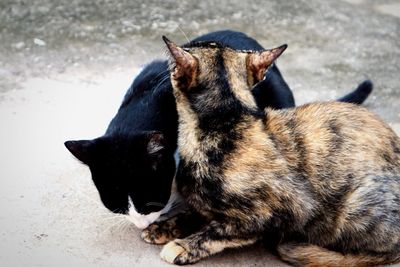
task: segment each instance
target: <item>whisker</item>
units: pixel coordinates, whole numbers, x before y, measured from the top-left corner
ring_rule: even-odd
[[[189,44],[190,42],[190,41],[186,34],[185,33],[178,24],[178,29],[179,29],[186,39]]]
[[[122,234],[126,233],[126,231],[130,228],[131,224],[131,222],[127,220],[126,220],[122,228],[121,233],[124,233]]]
[[[179,202],[174,202],[171,207],[171,209],[184,206],[187,204],[181,201],[177,201]]]
[[[115,230],[119,232],[121,232],[122,227],[126,224],[127,220],[120,220],[120,223],[115,227],[116,229]]]
[[[114,216],[109,217],[105,218],[102,218],[103,221],[113,220],[119,218],[125,218],[125,215],[116,215]]]
[[[116,221],[116,222],[112,224],[103,231],[100,233],[99,232],[99,236],[102,235],[103,235],[107,232],[111,230],[111,229],[117,225],[119,225],[121,222],[121,220],[120,220]]]
[[[160,81],[153,90],[153,93],[155,93],[158,88],[171,77],[170,76],[168,73],[166,76],[165,74],[164,78],[163,76]]]
[[[158,79],[158,78],[162,77],[168,73],[168,75],[170,71],[169,70],[168,68],[167,70],[165,70],[157,74],[154,78],[154,80]]]

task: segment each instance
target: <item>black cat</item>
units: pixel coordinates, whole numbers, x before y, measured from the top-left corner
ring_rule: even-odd
[[[102,136],[93,140],[68,141],[64,144],[74,156],[84,163],[89,166],[93,180],[99,192],[102,202],[112,212],[124,214],[139,228],[144,228],[169,211],[178,201],[179,195],[174,193],[173,177],[175,173],[177,157],[173,159],[177,146],[177,130],[178,120],[175,102],[172,91],[167,61],[155,61],[147,65],[144,69],[136,78],[126,94],[120,108],[108,127],[106,133]],[[267,72],[264,80],[253,91],[259,108],[269,107],[278,109],[287,108],[295,106],[293,95],[275,64]],[[195,39],[191,42],[208,41],[214,41],[219,42],[234,49],[260,51],[264,48],[253,39],[240,32],[226,30],[209,33]],[[342,98],[338,101],[350,102],[361,104],[368,96],[372,89],[372,82],[364,81],[356,90]]]

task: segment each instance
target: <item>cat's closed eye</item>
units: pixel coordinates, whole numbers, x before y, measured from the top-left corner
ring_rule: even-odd
[[[147,207],[159,207],[163,208],[165,205],[159,202],[149,202],[144,205]]]

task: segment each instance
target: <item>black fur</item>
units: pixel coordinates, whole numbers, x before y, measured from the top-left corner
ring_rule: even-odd
[[[373,90],[373,85],[371,81],[370,80],[366,80],[360,84],[354,91],[338,99],[338,101],[343,102],[345,102],[357,104],[362,104]]]
[[[162,209],[169,199],[172,181],[175,171],[174,153],[176,149],[177,131],[177,115],[175,107],[175,101],[172,94],[167,64],[165,61],[154,61],[147,66],[135,80],[127,92],[120,108],[108,127],[105,135],[90,141],[69,141],[64,144],[76,157],[89,166],[93,180],[100,194],[101,199],[106,207],[115,212],[126,213],[128,209],[128,195],[130,196],[139,213],[145,214]],[[162,140],[155,140],[163,149],[150,156],[148,149],[149,142],[154,135],[162,133]],[[147,205],[152,202],[156,202],[162,205]],[[83,147],[87,147],[84,152]]]

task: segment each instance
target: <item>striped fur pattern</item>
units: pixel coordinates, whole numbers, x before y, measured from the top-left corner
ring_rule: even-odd
[[[238,51],[212,43],[201,43],[182,48],[165,39],[171,54],[171,76],[179,117],[179,132],[178,145],[181,158],[176,179],[178,189],[194,211],[198,212],[207,222],[204,226],[184,235],[176,229],[167,228],[162,244],[168,241],[160,256],[171,264],[190,264],[228,248],[247,246],[263,238],[277,240],[276,248],[282,260],[297,266],[366,266],[392,263],[400,260],[400,140],[387,124],[366,109],[352,104],[335,102],[316,103],[285,110],[258,109],[250,90],[262,79],[262,75],[286,47],[258,52]],[[168,224],[178,228],[171,218]]]

